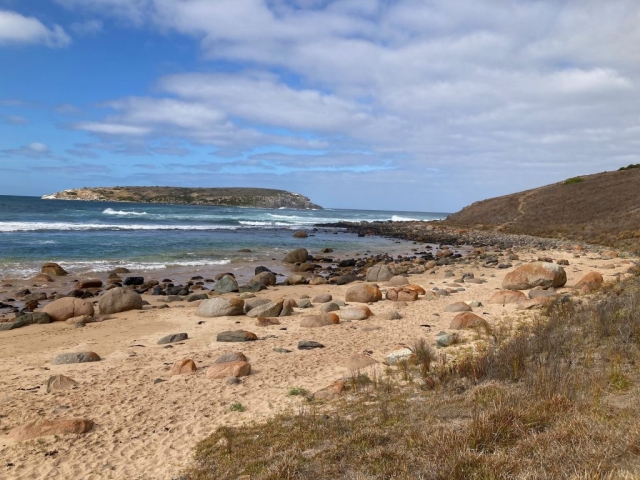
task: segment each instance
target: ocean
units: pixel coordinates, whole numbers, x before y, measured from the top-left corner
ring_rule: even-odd
[[[400,248],[397,240],[374,237],[361,238],[335,229],[323,228],[313,231],[314,224],[344,221],[398,221],[443,219],[447,213],[336,209],[312,210],[268,209],[53,200],[44,200],[37,197],[0,196],[0,278],[27,278],[37,273],[44,262],[57,262],[75,276],[104,272],[123,266],[137,273],[163,269],[196,272],[279,261],[286,252],[303,246],[313,253],[331,247],[339,256],[362,252],[379,253],[406,250],[409,242]],[[305,239],[293,238],[293,231],[304,228],[311,235]]]

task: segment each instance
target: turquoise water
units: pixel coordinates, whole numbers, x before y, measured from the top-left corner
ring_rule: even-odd
[[[150,270],[177,267],[197,267],[256,262],[281,258],[286,251],[303,246],[312,252],[331,247],[337,252],[348,252],[366,249],[373,253],[386,252],[394,246],[394,240],[368,237],[366,239],[324,228],[312,232],[314,224],[342,221],[377,221],[430,220],[444,218],[446,213],[331,209],[307,211],[284,209],[275,210],[246,208],[48,200],[32,197],[0,196],[0,278],[16,277],[25,278],[37,272],[42,262],[53,261],[59,263],[72,273],[103,272],[120,265],[135,270]],[[303,240],[292,238],[293,230],[305,228],[312,236]],[[251,252],[237,252],[248,248]]]

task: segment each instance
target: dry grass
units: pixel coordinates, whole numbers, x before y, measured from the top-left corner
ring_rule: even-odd
[[[370,378],[354,372],[351,393],[339,401],[326,403],[309,402],[297,411],[277,416],[265,423],[233,428],[221,428],[197,446],[191,468],[183,473],[188,480],[234,479],[247,474],[252,480],[301,479],[560,479],[564,478],[589,479],[640,478],[640,397],[638,363],[640,359],[640,278],[626,281],[579,305],[562,304],[530,325],[497,335],[488,348],[453,359],[442,355],[437,357],[424,341],[414,344],[415,359],[388,370],[381,378]]]
[[[640,169],[627,169],[619,171],[571,178],[565,181],[531,190],[477,202],[450,216],[443,224],[472,229],[480,225],[484,228],[499,227],[502,232],[547,237],[564,238],[611,246],[636,251],[640,248],[640,197],[637,186],[640,179]]]

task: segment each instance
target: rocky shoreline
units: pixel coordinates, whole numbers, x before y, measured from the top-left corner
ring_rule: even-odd
[[[578,244],[587,245],[579,241],[537,237],[527,235],[511,234],[492,231],[475,230],[450,227],[437,220],[436,221],[382,222],[344,222],[317,224],[316,227],[335,228],[341,228],[348,232],[364,236],[374,235],[383,237],[400,239],[422,243],[450,245],[460,247],[466,246],[477,247],[495,246],[504,249],[529,246],[535,248],[564,248]]]

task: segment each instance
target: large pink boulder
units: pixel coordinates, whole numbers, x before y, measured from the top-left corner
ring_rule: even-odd
[[[91,303],[82,299],[74,297],[65,297],[54,301],[45,306],[42,310],[43,312],[48,314],[52,321],[65,321],[70,318],[82,316],[86,315],[93,318],[94,312],[94,308]]]
[[[540,286],[544,288],[556,288],[564,286],[567,280],[566,273],[562,267],[556,264],[548,262],[532,262],[521,266],[506,275],[503,281],[502,288],[508,290],[525,290]]]

